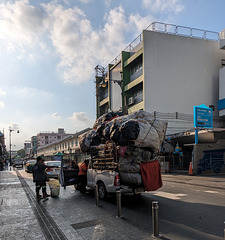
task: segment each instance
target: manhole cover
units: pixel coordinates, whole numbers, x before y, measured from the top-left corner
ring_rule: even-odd
[[[75,229],[77,230],[78,229],[85,228],[97,225],[102,224],[102,220],[100,219],[95,219],[93,220],[87,221],[79,223],[74,224],[70,225]]]

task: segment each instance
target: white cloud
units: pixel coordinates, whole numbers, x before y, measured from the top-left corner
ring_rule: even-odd
[[[8,46],[7,44],[8,49],[14,49],[18,47],[22,48],[30,46],[34,46],[36,44],[40,41],[40,37],[45,31],[47,26],[45,26],[45,20],[47,20],[46,14],[43,8],[41,8],[30,5],[28,0],[22,0],[20,1],[16,1],[14,4],[9,2],[0,4],[0,26],[1,24],[0,33],[0,39],[4,39],[4,40],[8,41]]]
[[[136,35],[140,34],[143,30],[144,29],[146,29],[149,25],[150,23],[154,21],[154,18],[150,16],[143,17],[138,14],[134,15],[132,15],[129,17],[129,21],[132,25],[133,24],[135,30],[136,28]]]
[[[56,112],[56,113],[51,114],[52,119],[57,120],[61,120],[61,116]]]
[[[0,88],[0,96],[2,96],[6,95],[6,92]]]
[[[4,108],[5,106],[4,102],[2,101],[0,101],[0,108]]]
[[[142,0],[143,5],[145,8],[149,8],[151,11],[156,12],[170,12],[177,13],[181,12],[184,8],[183,4],[182,4],[181,0]]]
[[[7,48],[12,50],[19,47],[21,49],[18,58],[23,58],[27,48],[38,44],[45,52],[47,42],[52,44],[55,48],[60,57],[60,62],[58,66],[61,72],[65,82],[76,83],[81,83],[90,80],[94,73],[94,67],[98,64],[103,63],[107,65],[109,61],[121,51],[121,46],[125,46],[125,33],[124,29],[130,29],[128,20],[125,16],[123,8],[119,7],[112,10],[106,15],[104,29],[97,30],[93,30],[90,22],[83,12],[78,7],[66,8],[59,4],[55,3],[42,4],[38,7],[31,5],[28,0],[23,0],[13,3],[4,3],[0,4],[0,23],[1,27],[0,34],[7,44]],[[33,55],[28,54],[29,58],[33,60]]]
[[[39,99],[38,101],[45,99],[44,100],[46,101],[55,96],[54,95],[54,94],[50,92],[34,88],[24,87],[14,87],[11,91],[13,95],[18,97],[20,98],[33,99]]]
[[[153,17],[149,16],[142,17],[139,14],[127,16],[122,5],[111,10],[105,14],[103,28],[94,30],[90,21],[83,11],[77,7],[69,7],[70,5],[63,6],[55,1],[48,3],[43,3],[37,6],[31,5],[28,0],[21,0],[14,3],[10,2],[0,4],[0,40],[5,41],[8,49],[12,50],[19,47],[20,51],[18,58],[23,58],[28,47],[39,46],[41,51],[45,54],[53,46],[60,58],[58,66],[59,71],[65,83],[81,84],[88,81],[94,77],[94,67],[99,64],[105,66],[115,58],[127,44],[127,35],[135,37],[151,23]],[[181,11],[183,6],[179,0],[143,0],[143,5],[155,11],[170,11],[177,12]],[[35,62],[35,55],[31,54],[27,54],[29,60]],[[91,0],[80,0],[86,2]]]
[[[79,1],[86,4],[90,2],[92,0],[81,0]]]
[[[19,131],[19,125],[16,123],[11,123],[11,129],[15,131]]]
[[[71,118],[70,116],[70,119],[75,121],[82,122],[88,122],[89,120],[89,118],[88,118],[86,113],[84,112],[74,112],[72,116]]]
[[[95,120],[94,119],[90,119],[85,112],[75,112],[71,115],[73,116],[68,119],[71,120],[72,120],[77,129],[81,130],[81,129],[89,127],[92,127]]]

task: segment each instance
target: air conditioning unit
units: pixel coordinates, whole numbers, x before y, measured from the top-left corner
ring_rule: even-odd
[[[131,96],[128,100],[128,105],[130,105],[134,104],[134,98],[132,97]]]

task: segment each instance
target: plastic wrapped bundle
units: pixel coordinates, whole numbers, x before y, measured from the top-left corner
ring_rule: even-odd
[[[103,137],[109,140],[110,138],[110,131],[111,127],[113,124],[113,122],[111,121],[107,123],[106,122],[105,127],[102,133]]]
[[[148,121],[141,119],[131,119],[121,125],[121,131],[122,135],[127,137],[136,147],[149,148],[154,152],[157,152],[164,138],[166,131],[167,124],[160,121],[153,120],[151,125]],[[137,124],[139,127],[134,128],[134,130],[133,134],[129,128],[131,126],[136,126]],[[159,129],[163,130],[162,131],[161,133],[158,129]],[[159,126],[160,124],[161,128]]]
[[[138,137],[140,131],[139,124],[136,120],[132,121],[133,120],[128,120],[130,121],[127,121],[121,125],[120,130],[122,134],[126,139],[131,140],[136,140]]]
[[[119,161],[118,168],[119,172],[134,173],[140,173],[140,164],[135,162],[134,162],[132,158],[131,159],[129,158],[120,158]]]
[[[164,140],[167,128],[168,123],[164,121],[159,120],[154,118],[150,115],[146,115],[144,119],[150,123],[155,129],[158,135],[159,140],[162,145],[163,140]]]
[[[140,173],[130,173],[120,172],[120,176],[122,184],[130,185],[134,186],[138,186],[142,185],[142,178]]]
[[[91,146],[95,146],[101,144],[101,139],[97,133],[95,129],[91,130],[79,136],[79,139],[78,139],[80,147],[83,152],[89,152]]]
[[[97,125],[100,125],[104,123],[108,122],[115,118],[119,116],[121,116],[124,114],[121,112],[115,112],[111,111],[111,112],[106,113],[101,116],[97,119],[96,120],[93,126],[94,130],[95,129],[99,126]]]
[[[132,159],[132,161],[137,163],[153,161],[154,155],[152,152],[144,149],[139,148],[132,146],[130,146],[126,148],[126,153],[125,151],[124,155],[128,155],[130,159],[131,157]]]

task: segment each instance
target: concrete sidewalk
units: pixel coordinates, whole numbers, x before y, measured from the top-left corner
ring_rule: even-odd
[[[22,239],[20,240],[27,239],[25,240],[36,239],[45,239],[45,238],[39,225],[38,221],[35,216],[20,181],[19,180],[15,171],[1,171],[0,174],[0,235],[1,240],[5,239],[9,240]]]
[[[74,188],[69,187],[65,190],[61,188],[60,198],[49,198],[49,200],[41,203],[42,207],[46,209],[67,239],[72,240],[109,239],[123,239],[127,240],[136,239],[144,239],[142,240],[152,239],[151,234],[152,236],[151,230],[145,232],[130,224],[128,220],[116,217],[117,212],[115,206],[115,215],[112,215],[110,211],[103,206],[97,207],[95,204],[94,198],[80,194],[74,194]],[[0,232],[0,240],[16,240],[47,239],[43,233],[40,225],[35,215],[32,207],[27,197],[23,187],[15,171],[0,171],[0,221],[1,225]],[[34,192],[34,184],[31,180],[26,178],[26,182]],[[24,171],[20,171],[21,175],[23,175]]]

